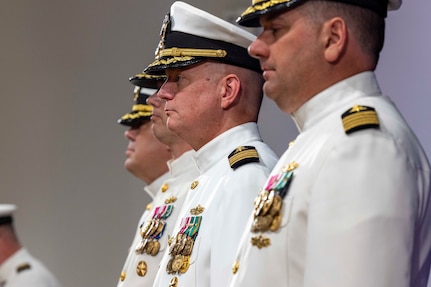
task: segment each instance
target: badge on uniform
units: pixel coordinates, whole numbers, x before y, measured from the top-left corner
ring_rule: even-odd
[[[159,206],[155,208],[152,218],[145,224],[147,225],[142,224],[140,228],[141,241],[138,244],[135,249],[136,253],[141,254],[145,253],[154,256],[156,256],[160,250],[160,244],[159,240],[162,236],[166,227],[166,220],[172,213],[174,207],[172,204],[166,205]]]
[[[181,227],[170,247],[169,254],[171,257],[167,264],[166,269],[166,273],[171,274],[186,273],[190,265],[190,257],[192,253],[194,245],[195,240],[198,234],[202,219],[202,216],[191,216],[182,218]]]
[[[366,106],[356,105],[342,114],[342,121],[344,129],[346,134],[350,134],[356,131],[371,128],[379,128],[379,120],[376,112],[374,108]]]
[[[255,147],[251,146],[240,146],[230,153],[228,157],[229,163],[232,169],[235,169],[245,164],[253,162],[259,162],[259,156],[257,151]]]
[[[299,165],[295,162],[291,162],[289,165],[282,169],[281,173],[271,176],[267,182],[265,187],[256,198],[254,202],[254,219],[252,224],[251,231],[254,233],[270,231],[274,232],[278,230],[280,226],[282,218],[281,211],[283,203],[283,199],[286,195],[291,182],[293,178],[293,172]],[[256,246],[261,246],[261,240],[256,240],[256,238],[252,238],[252,244]]]
[[[28,263],[24,263],[19,265],[18,265],[16,269],[17,273],[19,273],[23,271],[31,269],[31,265]]]

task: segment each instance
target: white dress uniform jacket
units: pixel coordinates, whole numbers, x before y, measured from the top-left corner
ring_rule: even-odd
[[[5,287],[22,287],[26,286],[37,287],[60,287],[60,284],[52,273],[37,259],[32,256],[25,248],[21,248],[4,262],[0,267],[0,286]]]
[[[274,152],[262,141],[256,123],[247,123],[228,130],[202,147],[195,155],[195,161],[200,173],[190,188],[180,216],[177,221],[173,235],[175,239],[182,230],[187,229],[186,221],[192,223],[199,219],[199,224],[193,226],[199,230],[194,229],[196,237],[189,258],[189,265],[183,263],[181,271],[174,274],[167,272],[167,266],[172,257],[168,250],[164,255],[154,286],[161,287],[175,286],[184,287],[205,287],[209,286],[216,287],[227,286],[228,275],[231,269],[231,263],[235,255],[241,235],[253,206],[253,200],[278,159]],[[235,169],[231,168],[228,159],[229,154],[240,146],[254,146],[259,154],[259,162],[253,162],[242,165]],[[175,248],[177,239],[171,243],[170,249]]]
[[[251,232],[252,217],[241,242],[236,261],[237,272],[233,276],[230,287],[270,286],[299,287],[389,287],[426,286],[426,280],[429,269],[431,240],[430,167],[426,156],[414,134],[389,98],[382,96],[373,72],[364,72],[339,83],[316,95],[292,115],[301,133],[283,155],[269,177],[281,174],[283,168],[291,164],[293,176],[283,201],[281,212],[282,218],[280,227],[275,231]],[[341,115],[356,105],[375,108],[379,124],[379,128],[367,128],[346,134]]]
[[[193,179],[197,177],[199,173],[192,158],[194,151],[187,151],[178,158],[168,162],[169,172],[156,182],[157,186],[156,193],[153,192],[154,188],[152,183],[146,190],[153,199],[152,203],[148,205],[147,210],[143,214],[140,219],[133,242],[132,243],[117,286],[151,286],[153,282],[165,249],[166,249],[168,238],[171,233],[179,213],[187,191]],[[162,211],[167,207],[172,208],[168,217],[164,220],[165,228],[158,241],[160,244],[160,251],[154,256],[145,252],[136,252],[136,249],[142,241],[141,228],[152,222],[153,216],[158,214],[162,216]]]

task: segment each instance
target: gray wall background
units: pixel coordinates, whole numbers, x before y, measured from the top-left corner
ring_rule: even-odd
[[[172,1],[115,0],[35,1],[16,0],[10,1],[2,0],[0,4],[0,130],[2,134],[0,144],[0,201],[19,205],[16,220],[22,242],[56,274],[66,287],[85,286],[115,286],[139,217],[149,200],[142,190],[143,184],[128,173],[123,167],[126,142],[123,136],[124,128],[116,124],[116,119],[131,108],[133,88],[128,81],[128,77],[140,71],[151,61],[158,39],[162,20]],[[390,14],[387,23],[387,39],[380,66],[377,72],[383,91],[395,101],[417,134],[430,156],[431,150],[430,122],[431,60],[430,17],[431,1],[425,0],[405,1],[401,10]],[[291,119],[279,111],[272,102],[265,100],[261,115],[260,127],[264,139],[280,154],[297,133]],[[249,1],[194,0],[189,3],[225,18],[233,18]]]

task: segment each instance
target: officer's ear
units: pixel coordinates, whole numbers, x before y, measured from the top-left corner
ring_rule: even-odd
[[[241,82],[238,76],[234,74],[227,74],[221,81],[221,107],[224,109],[228,109],[239,101],[240,93],[239,95],[241,84]]]
[[[325,58],[328,62],[333,63],[337,62],[342,56],[347,48],[348,38],[348,29],[345,20],[340,17],[334,17],[323,24],[321,35],[322,35],[325,46],[324,54]]]

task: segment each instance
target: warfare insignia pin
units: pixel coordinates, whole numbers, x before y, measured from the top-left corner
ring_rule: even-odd
[[[165,200],[165,204],[169,204],[173,203],[178,199],[174,196],[173,196],[169,197],[169,198]]]
[[[259,237],[253,237],[251,240],[251,244],[254,246],[258,247],[260,249],[269,246],[271,243],[270,238],[265,237],[261,235],[257,236]]]
[[[206,208],[202,207],[199,203],[197,207],[196,205],[196,207],[191,209],[190,212],[193,215],[197,215],[203,213],[203,212],[205,209]]]

